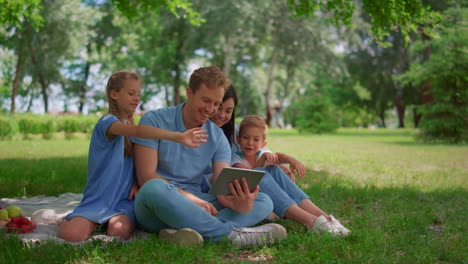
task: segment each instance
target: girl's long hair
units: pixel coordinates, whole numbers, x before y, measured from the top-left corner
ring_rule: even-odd
[[[233,111],[231,118],[226,124],[221,127],[231,146],[232,146],[233,143],[235,139],[235,111]],[[234,86],[230,85],[227,90],[223,98],[223,102],[229,99],[229,98],[233,98],[234,102],[234,110],[238,103],[238,99],[236,91]]]
[[[115,100],[111,98],[110,93],[113,90],[119,92],[123,87],[126,80],[135,80],[140,81],[138,75],[132,72],[123,71],[119,71],[112,74],[107,83],[106,88],[106,95],[108,103],[109,113],[119,118],[120,120],[121,115]],[[124,156],[128,156],[132,155],[132,145],[130,140],[128,136],[124,136]],[[127,119],[130,124],[134,125],[133,118],[133,112]]]

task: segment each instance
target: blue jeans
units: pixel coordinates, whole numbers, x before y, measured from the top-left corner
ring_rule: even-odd
[[[180,194],[177,187],[160,179],[153,179],[148,181],[142,186],[137,195],[134,208],[138,227],[148,232],[158,232],[162,229],[167,228],[181,229],[182,228],[190,228],[200,233],[203,237],[212,241],[218,241],[229,234],[234,228],[252,226],[261,221],[273,211],[273,205],[271,199],[265,194],[259,193],[254,203],[254,207],[250,212],[243,214],[238,213],[219,204],[215,195],[204,193],[192,193],[198,197],[213,204],[218,211],[217,215],[213,216],[199,206]]]
[[[309,199],[309,196],[302,191],[286,174],[279,166],[269,166],[265,168],[255,168],[255,170],[260,170],[266,172],[259,184],[260,188],[260,192],[267,194],[273,202],[274,209],[273,210],[280,218],[284,218],[284,214],[289,207],[294,204],[299,204],[306,199]]]

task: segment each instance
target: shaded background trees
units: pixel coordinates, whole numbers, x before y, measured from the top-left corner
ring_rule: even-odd
[[[184,100],[186,83],[190,72],[197,67],[210,64],[217,65],[227,73],[237,88],[240,99],[237,115],[257,113],[268,119],[274,101],[280,101],[284,120],[302,131],[325,132],[344,126],[418,127],[420,119],[424,138],[460,142],[467,142],[467,85],[466,76],[468,61],[466,53],[466,4],[462,1],[376,1],[364,0],[296,1],[282,0],[254,2],[250,1],[222,1],[180,0],[176,1],[84,0],[25,0],[12,2],[0,1],[0,99],[2,112],[69,112],[86,113],[105,110],[104,83],[113,71],[124,69],[138,71],[144,82],[141,110],[177,104]]]

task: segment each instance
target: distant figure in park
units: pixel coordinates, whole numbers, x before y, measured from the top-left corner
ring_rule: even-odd
[[[285,218],[293,220],[302,224],[310,230],[319,234],[325,232],[338,236],[346,236],[351,232],[346,228],[336,219],[332,215],[328,215],[314,204],[306,194],[294,183],[289,178],[277,165],[280,164],[288,164],[297,171],[302,178],[305,174],[305,167],[295,159],[283,153],[273,153],[269,151],[263,151],[267,143],[266,139],[267,135],[267,125],[264,119],[256,115],[251,115],[245,117],[240,124],[237,140],[240,146],[240,151],[233,153],[231,165],[238,168],[249,169],[263,170],[268,172],[260,182],[261,192],[265,193],[272,199],[274,207],[274,212],[281,218]]]
[[[214,66],[198,68],[191,74],[186,92],[188,101],[179,105],[146,112],[139,123],[175,131],[183,131],[190,128],[201,127],[207,131],[210,139],[198,149],[189,149],[174,143],[162,140],[134,139],[136,174],[141,187],[135,201],[135,212],[138,226],[148,232],[158,233],[161,239],[183,245],[198,245],[205,239],[216,242],[225,239],[238,246],[256,246],[274,243],[287,238],[287,230],[279,224],[269,224],[248,228],[258,223],[271,213],[273,207],[271,199],[260,191],[258,186],[251,192],[244,177],[241,181],[236,180],[229,184],[232,195],[228,196],[220,195],[215,196],[201,191],[201,181],[206,172],[216,177],[224,167],[229,167],[231,158],[231,148],[222,130],[209,120],[221,103],[229,81],[222,71]]]
[[[284,127],[284,123],[280,113],[281,111],[281,106],[279,100],[275,100],[274,102],[274,106],[272,110],[273,114],[272,121],[272,127],[275,128],[282,128]]]
[[[98,225],[102,224],[108,235],[113,235],[125,239],[129,239],[134,229],[135,224],[134,205],[134,198],[138,190],[135,180],[132,145],[128,137],[149,138],[171,140],[189,147],[200,147],[199,143],[205,143],[207,135],[203,135],[206,131],[198,127],[182,132],[173,132],[150,126],[137,126],[133,124],[133,115],[140,102],[140,90],[141,84],[137,74],[130,72],[120,71],[111,75],[107,83],[106,90],[109,109],[109,113],[101,118],[95,126],[91,139],[88,157],[88,177],[81,204],[71,213],[67,215],[59,230],[59,237],[71,242],[77,242],[88,238],[96,229]]]

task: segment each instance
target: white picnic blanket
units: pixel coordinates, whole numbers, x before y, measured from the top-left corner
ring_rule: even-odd
[[[97,234],[93,235],[88,239],[82,242],[70,243],[58,237],[58,232],[59,226],[67,214],[71,213],[76,206],[78,206],[82,198],[82,194],[72,193],[65,193],[58,196],[51,196],[47,197],[43,196],[39,196],[30,198],[23,197],[17,198],[4,198],[0,199],[0,207],[5,208],[11,205],[15,205],[21,207],[23,216],[30,218],[30,220],[36,223],[37,227],[33,233],[16,235],[24,242],[38,242],[52,240],[63,243],[68,243],[78,245],[97,239],[105,241],[123,240],[119,238],[108,236],[104,234]],[[129,241],[136,239],[146,239],[148,235],[147,233],[137,230],[133,235]]]

